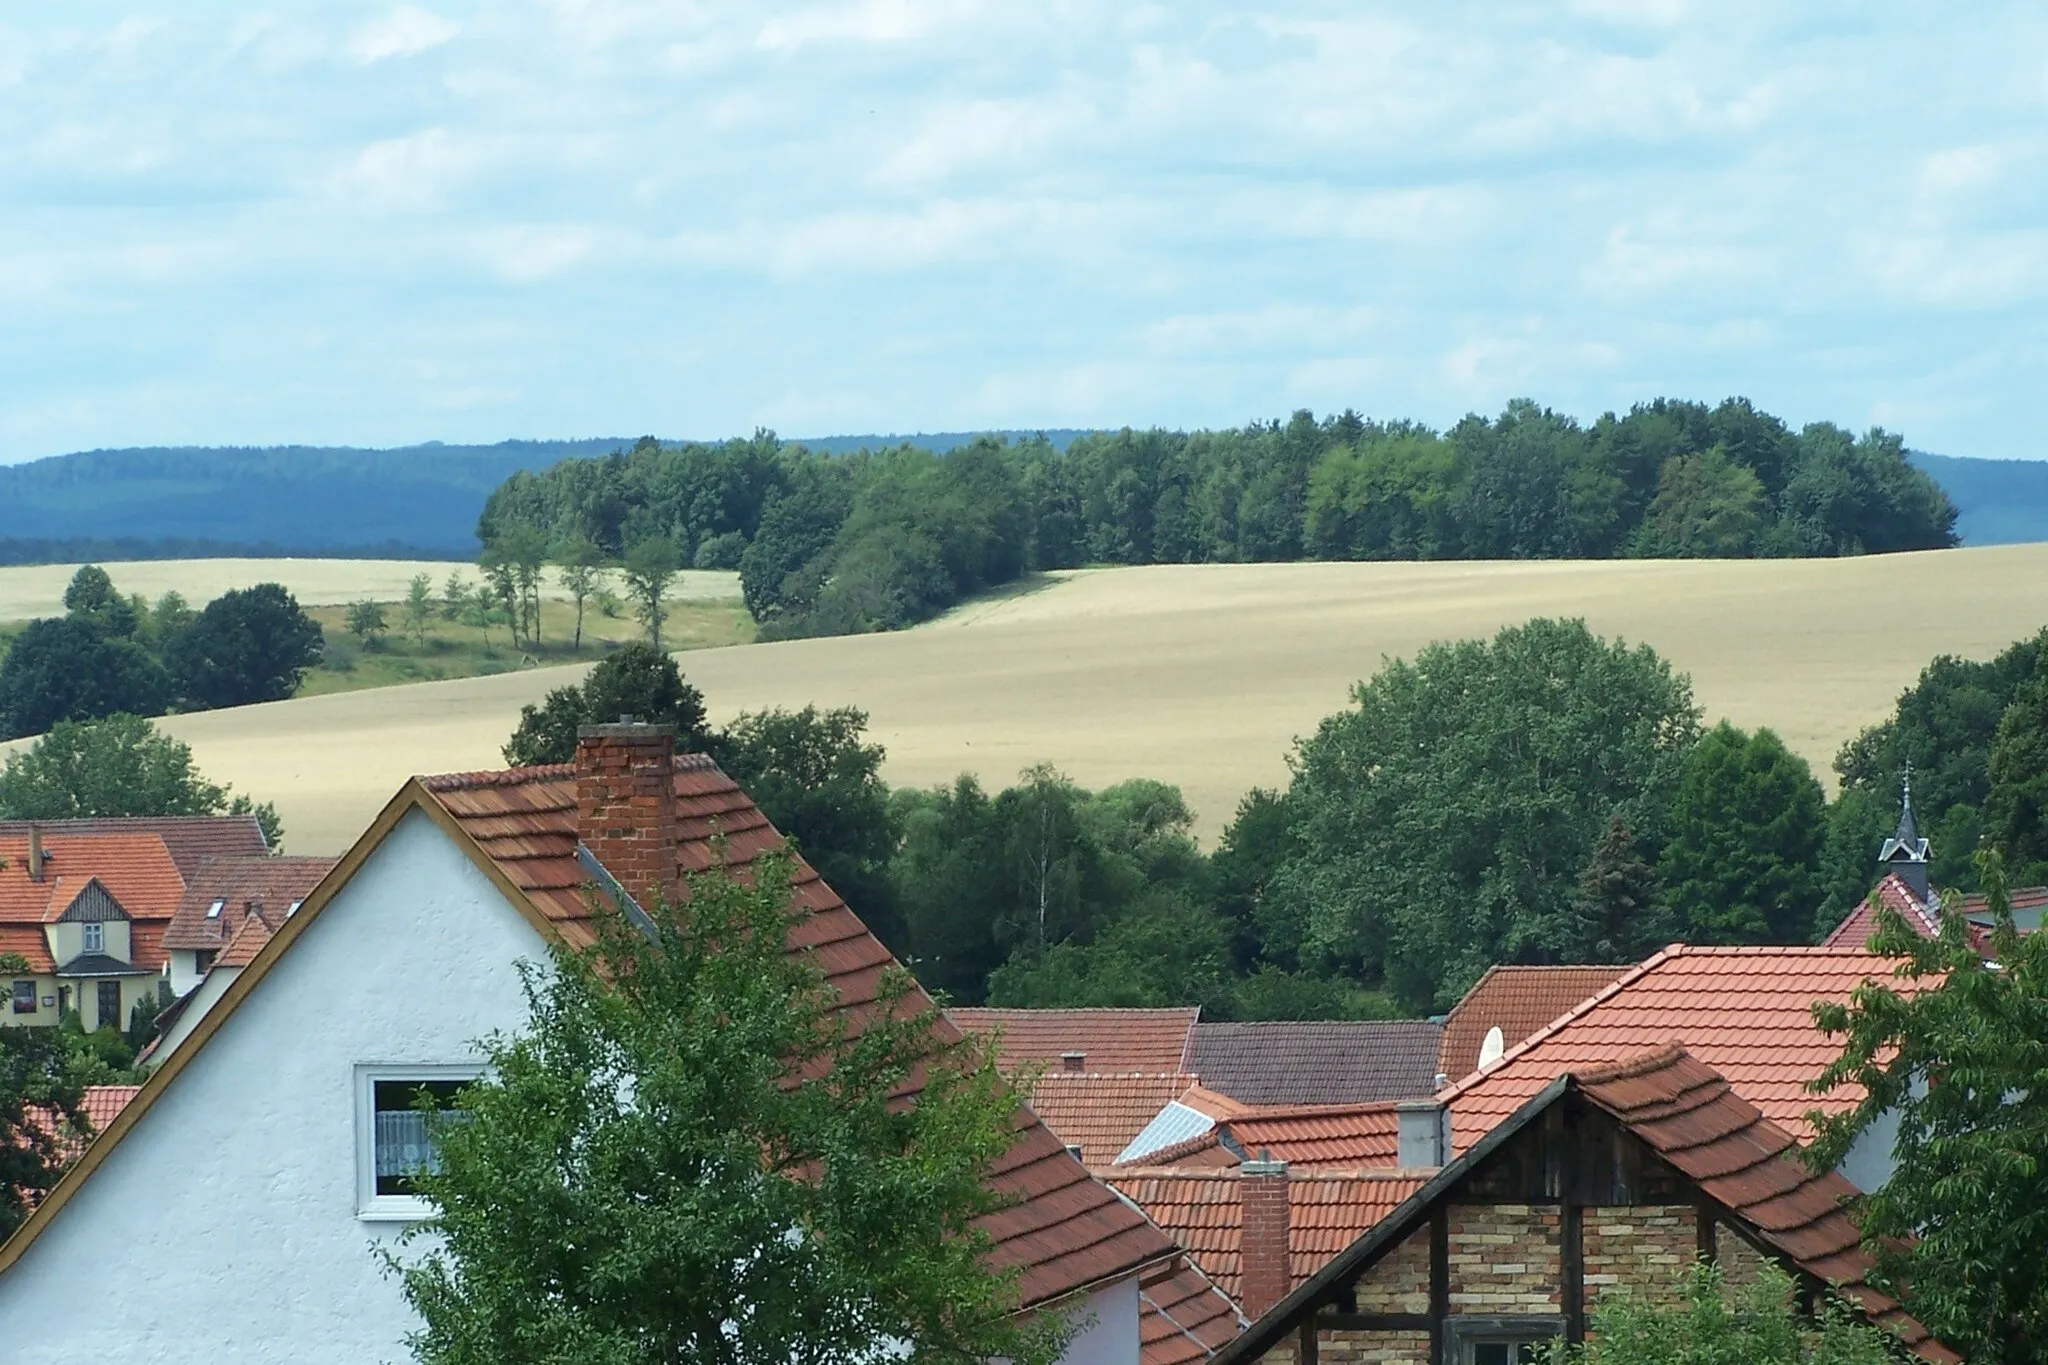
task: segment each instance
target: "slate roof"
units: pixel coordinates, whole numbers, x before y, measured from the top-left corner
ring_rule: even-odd
[[[1609,1067],[1575,1072],[1575,1085],[1587,1100],[1608,1112],[1778,1252],[1818,1279],[1832,1284],[1872,1320],[1896,1334],[1907,1347],[1928,1361],[1961,1361],[1896,1302],[1867,1283],[1873,1265],[1846,1204],[1859,1193],[1851,1183],[1836,1173],[1815,1174],[1799,1159],[1795,1137],[1736,1092],[1726,1079],[1676,1045]]]
[[[154,835],[162,841],[181,874],[188,875],[205,859],[217,857],[262,857],[269,851],[261,829],[253,814],[222,816],[104,817],[37,822],[0,820],[0,842],[17,837],[25,841],[31,826],[43,830],[46,840],[53,835]]]
[[[1153,1120],[1160,1110],[1188,1089],[1194,1078],[1183,1074],[1103,1074],[1050,1071],[1039,1077],[1031,1093],[1030,1107],[1065,1145],[1080,1147],[1084,1165],[1107,1165]]]
[[[948,1017],[965,1033],[1001,1032],[997,1064],[1008,1074],[1035,1063],[1059,1069],[1066,1054],[1081,1053],[1081,1070],[1088,1072],[1161,1075],[1187,1072],[1191,1038],[1199,1016],[1199,1008],[1129,1009],[1011,1009],[956,1007],[948,1010]]]
[[[1184,1260],[1167,1276],[1140,1285],[1140,1365],[1195,1365],[1233,1339],[1246,1324],[1237,1307],[1191,1260]]]
[[[1134,1166],[1100,1172],[1116,1190],[1143,1208],[1148,1216],[1178,1242],[1234,1301],[1241,1298],[1242,1176],[1237,1168],[1205,1170]],[[1425,1176],[1385,1170],[1299,1171],[1290,1168],[1288,1180],[1290,1263],[1293,1285],[1300,1285],[1421,1187]]]
[[[159,969],[127,962],[105,953],[82,953],[56,968],[56,975],[65,978],[83,978],[154,975]]]
[[[1276,1021],[1196,1024],[1190,1066],[1206,1087],[1249,1104],[1342,1104],[1429,1096],[1435,1090],[1441,1026],[1425,1021],[1315,1022]]]
[[[166,949],[219,950],[244,917],[247,901],[257,900],[273,920],[284,915],[292,904],[304,899],[338,860],[329,857],[256,857],[210,858],[199,863],[188,877],[185,891],[163,937]],[[224,902],[220,915],[209,918],[207,912],[216,901]]]
[[[1489,1029],[1499,1027],[1505,1046],[1510,1048],[1627,972],[1629,965],[1492,966],[1449,1013],[1444,1022],[1437,1071],[1452,1079],[1462,1078],[1478,1068],[1480,1051]]]
[[[1044,1303],[1173,1259],[1176,1249],[1151,1222],[1093,1178],[1036,1116],[1024,1108],[1018,1114],[1016,1144],[992,1169],[992,1183],[1020,1202],[983,1220],[997,1265],[1018,1270],[1022,1303]],[[582,888],[588,878],[576,859],[576,783],[573,765],[422,778],[419,787],[448,813],[569,944],[588,944],[594,936]],[[679,755],[674,761],[679,871],[700,872],[715,864],[714,835],[723,836],[727,864],[740,872],[760,856],[783,847],[782,837],[743,792],[705,755]],[[880,975],[894,960],[854,914],[800,858],[791,867],[796,902],[812,912],[791,935],[790,950],[809,953],[855,1021],[874,1002]]]
[[[1771,1120],[1802,1139],[1808,1134],[1807,1111],[1837,1112],[1854,1106],[1861,1094],[1851,1086],[1820,1097],[1804,1089],[1840,1052],[1841,1042],[1824,1036],[1812,1022],[1810,1006],[1819,999],[1845,1001],[1859,982],[1876,979],[1905,991],[1912,983],[1891,978],[1895,963],[1858,950],[1773,947],[1674,947],[1664,949],[1513,1048],[1496,1068],[1458,1080],[1440,1095],[1452,1111],[1454,1148],[1462,1152],[1561,1074],[1580,1068],[1606,1066],[1677,1040]]]

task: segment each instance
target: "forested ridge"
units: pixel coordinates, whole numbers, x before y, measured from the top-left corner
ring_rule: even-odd
[[[1715,406],[1663,398],[1587,424],[1522,399],[1492,419],[1471,415],[1442,433],[1418,423],[1309,413],[1224,431],[1131,430],[1077,435],[1062,448],[1044,438],[985,437],[940,453],[908,445],[827,455],[759,431],[751,438],[670,446],[645,438],[630,449],[513,475],[491,495],[477,526],[487,550],[510,535],[590,543],[618,559],[635,551],[685,567],[739,569],[749,607],[769,635],[832,634],[901,627],[1031,571],[1100,564],[1354,560],[1831,556],[1953,546],[1957,510],[1936,482],[1910,464],[1900,436],[1816,422],[1798,430],[1734,397]]]

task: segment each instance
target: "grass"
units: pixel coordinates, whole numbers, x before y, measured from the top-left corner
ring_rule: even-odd
[[[541,644],[535,647],[513,646],[507,628],[494,624],[486,631],[434,616],[418,638],[402,627],[403,611],[399,603],[381,603],[391,628],[382,634],[361,640],[346,630],[347,607],[313,607],[307,613],[321,625],[327,641],[325,662],[308,674],[298,696],[309,697],[414,683],[492,676],[527,669],[594,661],[627,642],[644,638],[644,629],[629,616],[607,617],[593,607],[585,608],[581,649],[572,647],[576,614],[571,604],[544,600],[541,605]],[[663,630],[663,645],[674,651],[749,643],[754,637],[754,623],[738,601],[672,603]]]

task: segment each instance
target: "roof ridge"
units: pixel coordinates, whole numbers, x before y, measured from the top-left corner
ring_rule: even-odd
[[[1621,1061],[1598,1066],[1572,1069],[1571,1074],[1580,1084],[1602,1084],[1612,1081],[1637,1077],[1667,1068],[1680,1059],[1692,1059],[1682,1040],[1673,1039],[1661,1047],[1652,1049]]]
[[[1412,1102],[1408,1100],[1376,1100],[1326,1104],[1260,1105],[1242,1105],[1242,1111],[1218,1122],[1242,1122],[1252,1120],[1275,1120],[1301,1118],[1334,1118],[1373,1113],[1395,1112],[1401,1104]],[[1414,1099],[1428,1099],[1425,1095]]]
[[[486,770],[477,770],[415,776],[424,788],[435,792],[517,786],[538,780],[552,780],[576,775],[576,765],[572,762]],[[716,767],[715,761],[707,753],[677,753],[672,756],[671,772],[699,771]]]

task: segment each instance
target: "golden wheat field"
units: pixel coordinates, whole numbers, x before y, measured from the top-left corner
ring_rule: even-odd
[[[107,562],[102,564],[122,594],[140,593],[153,602],[166,591],[177,590],[195,610],[226,591],[263,582],[280,582],[305,606],[340,605],[363,599],[388,602],[404,599],[411,577],[426,572],[437,594],[451,572],[459,573],[473,585],[480,577],[474,565],[433,561],[330,559],[266,559],[222,558],[163,561]],[[0,566],[0,622],[62,613],[62,595],[78,565]],[[736,573],[689,571],[678,575],[669,595],[679,600],[724,600],[740,595]],[[549,595],[560,596],[550,579]]]
[[[1601,633],[1649,643],[1690,674],[1709,717],[1777,728],[1824,776],[1841,741],[1881,716],[1935,653],[1983,657],[2048,622],[2048,544],[1826,561],[1317,564],[1146,567],[1062,573],[1035,591],[967,607],[938,622],[900,634],[737,646],[679,656],[721,722],[742,709],[809,704],[863,706],[889,753],[887,777],[896,784],[933,784],[968,769],[999,785],[1029,764],[1049,760],[1087,786],[1146,774],[1180,784],[1212,837],[1250,786],[1285,782],[1290,742],[1344,702],[1353,681],[1432,640],[1478,635],[1539,615],[1582,615]],[[190,742],[207,774],[279,805],[294,852],[335,852],[346,846],[408,774],[494,766],[520,705],[576,677],[577,669],[554,669],[322,697],[168,719],[164,727]]]

